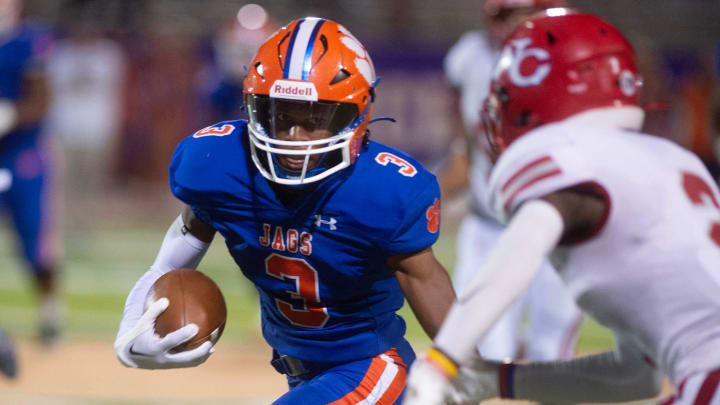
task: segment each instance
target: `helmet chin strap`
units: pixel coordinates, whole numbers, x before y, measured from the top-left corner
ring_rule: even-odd
[[[577,123],[594,127],[609,128],[620,128],[632,130],[641,130],[644,121],[645,113],[641,107],[637,106],[622,106],[620,107],[612,107],[596,108],[584,111],[573,115],[562,121],[566,122]]]

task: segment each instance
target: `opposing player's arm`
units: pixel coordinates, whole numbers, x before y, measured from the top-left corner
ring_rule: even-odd
[[[430,247],[415,253],[395,255],[389,258],[388,265],[394,270],[401,288],[410,306],[422,327],[429,337],[434,338],[454,299],[455,295],[448,273],[435,257]]]
[[[457,365],[475,357],[475,345],[513,301],[526,290],[540,267],[542,261],[557,245],[563,238],[574,240],[580,239],[600,226],[605,217],[607,201],[581,187],[551,193],[540,199],[530,200],[519,206],[505,231],[491,251],[476,276],[465,289],[451,309],[434,342],[434,347],[427,357],[421,358],[413,367],[408,384],[408,397],[412,404],[430,403],[421,398],[442,398],[449,387],[449,382],[457,373]],[[499,388],[494,377],[500,373],[501,369],[480,361],[477,369],[474,387],[486,398],[499,395]]]
[[[542,200],[533,200],[521,206],[469,284],[465,287],[452,307],[434,341],[434,346],[426,356],[419,358],[413,366],[409,375],[405,404],[440,404],[450,391],[451,381],[456,380],[459,365],[475,357],[475,348],[477,343],[510,305],[526,290],[545,257],[556,245],[562,236],[564,228],[562,216],[552,204]],[[482,390],[488,397],[498,394]]]
[[[190,324],[161,338],[154,334],[154,321],[168,306],[168,300],[163,298],[144,309],[145,300],[153,284],[164,274],[178,268],[197,268],[208,248],[215,232],[213,228],[197,219],[190,208],[186,207],[182,214],[172,223],[167,232],[154,262],[150,268],[135,284],[128,296],[115,344],[116,355],[125,366],[137,368],[170,368],[196,366],[206,360],[211,353],[212,345],[203,345],[191,351],[178,353],[169,353],[172,348],[192,338],[197,332],[197,326]]]
[[[460,376],[455,381],[451,396],[455,402],[474,403],[493,397],[499,396],[503,398],[528,400],[543,403],[569,404],[576,403],[600,403],[623,402],[650,398],[658,395],[662,387],[663,374],[651,365],[629,340],[617,336],[615,350],[568,360],[552,362],[539,362],[523,364],[502,364],[494,362],[485,362],[479,359],[461,369]]]
[[[477,274],[458,297],[458,301],[451,310],[435,340],[435,346],[457,362],[461,362],[472,357],[476,343],[489,329],[512,302],[527,289],[546,255],[555,247],[563,232],[564,227],[561,215],[552,204],[541,200],[535,200],[524,204],[510,222],[508,226],[478,270]]]
[[[607,206],[608,202],[603,195],[596,192],[590,187],[580,186],[557,191],[540,198],[553,205],[560,214],[564,224],[563,234],[561,240],[582,240],[596,231],[601,227],[607,211]]]

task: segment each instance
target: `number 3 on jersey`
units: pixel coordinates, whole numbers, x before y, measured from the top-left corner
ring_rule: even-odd
[[[718,210],[720,210],[720,205],[711,187],[699,176],[688,172],[683,172],[682,175],[683,187],[690,201],[695,205],[707,206],[711,204]],[[720,248],[720,222],[715,221],[711,223],[710,233],[710,237]]]
[[[381,165],[386,166],[390,163],[394,165],[399,167],[398,172],[404,176],[408,177],[412,177],[417,174],[417,170],[412,164],[401,158],[391,153],[385,152],[381,152],[375,157],[375,161]]]
[[[275,298],[275,303],[278,309],[289,322],[295,325],[311,328],[322,328],[329,318],[326,308],[320,305],[318,272],[303,259],[286,257],[275,254],[271,254],[266,260],[266,273],[281,280],[288,279],[294,280],[295,286],[295,291],[288,291],[293,299],[303,300],[302,309],[295,309],[292,303]]]

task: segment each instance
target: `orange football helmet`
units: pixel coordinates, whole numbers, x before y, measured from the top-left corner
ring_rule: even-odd
[[[307,17],[293,21],[273,34],[260,48],[251,64],[244,82],[245,101],[249,116],[249,132],[252,160],[262,175],[273,182],[294,185],[305,184],[323,179],[353,164],[356,160],[363,144],[371,114],[376,78],[372,61],[363,45],[341,24],[321,18]],[[328,134],[320,139],[298,140],[279,135],[290,131],[301,125],[307,131]]]

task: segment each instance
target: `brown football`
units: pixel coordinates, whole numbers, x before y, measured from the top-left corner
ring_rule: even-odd
[[[168,272],[157,280],[153,285],[146,302],[151,303],[163,297],[169,298],[169,306],[155,321],[155,332],[162,337],[190,323],[195,323],[199,328],[197,335],[189,341],[174,348],[171,352],[180,352],[196,348],[209,339],[215,344],[220,337],[226,324],[227,310],[224,298],[220,290],[213,280],[198,270],[181,268]]]

